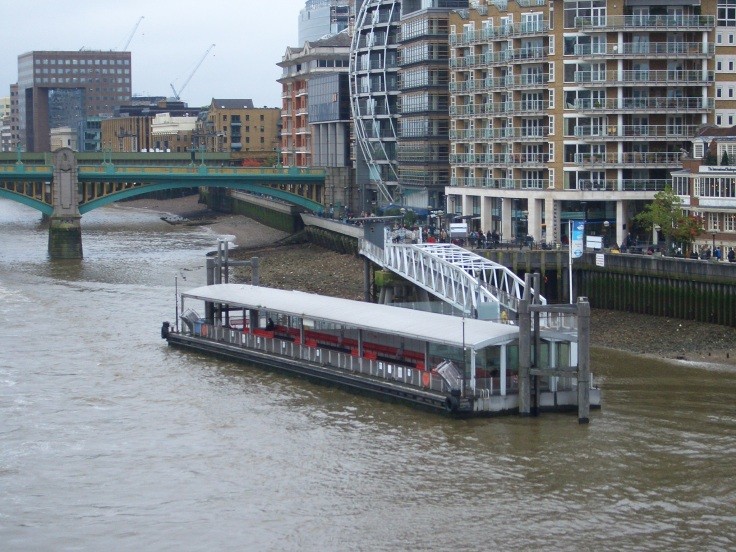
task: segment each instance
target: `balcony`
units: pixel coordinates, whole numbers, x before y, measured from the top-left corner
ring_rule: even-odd
[[[624,30],[649,31],[675,31],[696,30],[709,31],[715,27],[715,16],[705,15],[630,15],[624,16],[580,17],[575,19],[575,28],[582,31],[592,31],[603,32]]]
[[[689,114],[706,113],[714,109],[715,102],[714,98],[692,97],[652,97],[648,98],[639,98],[607,99],[603,101],[588,99],[578,99],[572,104],[567,104],[565,109],[575,109],[587,114],[599,114],[603,111],[611,113],[624,112],[670,113],[675,112],[679,114]]]
[[[484,107],[484,113],[489,114],[515,115],[521,113],[525,115],[543,115],[549,107],[549,102],[545,100],[521,100],[523,101],[487,103]]]
[[[575,154],[572,162],[579,166],[604,168],[607,167],[618,168],[624,166],[628,168],[668,168],[679,167],[681,164],[681,154],[673,152],[614,152],[601,154],[593,153],[581,153]]]
[[[453,165],[492,165],[515,166],[536,166],[545,165],[548,161],[550,156],[546,153],[529,153],[525,154],[517,153],[502,153],[498,154],[492,153],[481,153],[477,154],[463,153],[450,154],[450,163]]]
[[[664,188],[672,183],[666,179],[595,179],[593,180],[580,180],[578,183],[578,189],[588,191],[619,191],[642,192],[656,192],[664,190]]]
[[[450,185],[454,187],[479,188],[497,189],[536,190],[544,189],[546,181],[542,179],[510,179],[487,177],[452,177]]]
[[[623,85],[646,86],[705,86],[712,85],[714,80],[714,72],[699,70],[625,70],[621,71],[576,71],[574,77],[575,82],[582,85],[604,86],[619,86]]]
[[[574,134],[577,138],[597,140],[614,140],[636,138],[656,139],[665,140],[671,139],[680,141],[694,137],[701,125],[622,125],[620,134],[618,125],[599,126],[597,125],[584,125],[575,127]]]
[[[620,48],[618,44],[604,44],[600,45],[582,44],[576,45],[574,51],[575,55],[584,59],[598,60],[603,57],[614,58],[646,58],[650,57],[658,59],[670,57],[677,59],[699,59],[713,56],[715,52],[715,45],[711,43],[705,44],[701,42],[653,42],[649,43],[625,43]]]
[[[518,37],[534,35],[545,35],[549,30],[549,22],[545,20],[544,21],[519,23],[514,25],[503,25],[464,32],[460,34],[450,34],[449,39],[450,45],[467,45],[499,39],[506,39],[512,37]]]

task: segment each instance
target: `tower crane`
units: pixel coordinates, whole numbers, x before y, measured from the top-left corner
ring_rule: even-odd
[[[174,94],[174,99],[178,101],[183,90],[188,84],[198,69],[204,61],[210,52],[215,46],[214,42],[209,47],[194,68],[178,91],[177,91],[172,82],[170,85],[172,90]]]
[[[127,38],[121,50],[119,51],[126,51],[130,44],[140,24],[144,18],[144,16],[141,16],[136,23]]]

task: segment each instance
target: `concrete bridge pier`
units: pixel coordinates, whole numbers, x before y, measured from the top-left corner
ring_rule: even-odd
[[[83,258],[82,247],[81,216],[79,212],[77,160],[72,149],[62,148],[53,153],[54,163],[52,193],[52,198],[54,210],[50,218],[48,249],[49,257],[53,259],[79,259]]]
[[[82,237],[80,220],[81,216],[72,217],[70,216],[51,216],[49,228],[48,253],[50,258],[55,259],[80,259],[83,257],[82,244]]]

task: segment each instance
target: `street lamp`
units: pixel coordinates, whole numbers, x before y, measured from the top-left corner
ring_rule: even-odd
[[[606,220],[603,222],[604,232],[604,236],[603,241],[604,239],[604,247],[608,247],[608,233],[610,225],[610,221]]]

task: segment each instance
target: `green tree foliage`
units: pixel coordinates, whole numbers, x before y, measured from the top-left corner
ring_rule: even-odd
[[[635,217],[635,221],[648,231],[658,226],[665,240],[668,252],[673,241],[681,243],[686,251],[689,250],[697,235],[703,231],[703,220],[699,217],[687,215],[683,212],[681,199],[673,191],[669,186],[654,195],[654,200],[646,206],[644,210]]]
[[[726,166],[730,165],[730,160],[728,155],[726,151],[724,150],[722,156],[720,165],[721,164],[722,166]]]

